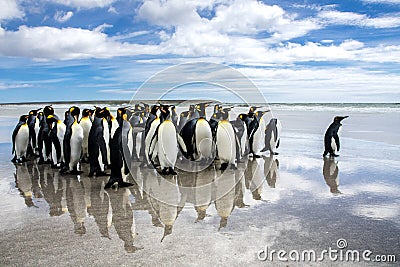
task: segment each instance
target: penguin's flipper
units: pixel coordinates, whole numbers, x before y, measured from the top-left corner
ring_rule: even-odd
[[[12,143],[13,145],[12,150],[12,154],[14,154],[15,150],[15,140],[20,128],[21,128],[22,124],[23,123],[18,123],[16,127],[13,132],[12,139]]]
[[[279,148],[280,142],[280,137],[277,142],[276,148]]]
[[[185,143],[182,137],[177,133],[176,135],[178,143],[181,149],[184,153],[187,153],[187,148]]]
[[[335,140],[337,151],[341,150],[340,149],[340,144],[339,137],[336,133],[335,135],[333,135],[334,140]]]

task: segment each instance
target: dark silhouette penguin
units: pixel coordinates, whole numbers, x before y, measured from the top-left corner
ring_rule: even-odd
[[[128,171],[124,157],[123,145],[127,146],[127,142],[128,134],[130,135],[130,131],[122,131],[125,125],[128,129],[132,127],[131,126],[127,118],[126,109],[118,109],[118,116],[117,120],[119,125],[110,141],[110,150],[111,170],[111,174],[109,180],[104,188],[107,189],[112,187],[114,183],[118,183],[118,187],[126,187],[134,185],[124,181],[122,175],[123,171],[127,175]],[[125,133],[125,139],[123,134]]]
[[[333,123],[329,126],[326,132],[324,137],[324,141],[325,149],[323,155],[324,157],[329,153],[331,157],[336,157],[338,156],[335,152],[340,150],[340,143],[338,133],[339,128],[342,126],[341,121],[349,116],[336,116],[334,119]]]

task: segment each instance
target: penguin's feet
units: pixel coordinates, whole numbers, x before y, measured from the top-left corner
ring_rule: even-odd
[[[339,157],[339,155],[332,153],[331,152],[330,157]]]
[[[261,156],[259,155],[253,154],[253,158],[261,158]]]
[[[168,175],[169,173],[169,168],[166,167],[162,169],[161,172],[162,175]]]
[[[106,174],[108,173],[102,171],[98,171],[97,173],[96,171],[96,177],[107,176],[110,174]]]
[[[226,163],[222,163],[220,169],[218,169],[222,171],[226,170],[229,164],[230,163],[224,162]]]
[[[107,183],[104,187],[104,189],[108,189],[112,187],[116,182],[118,182],[122,181],[122,177],[114,178],[116,177],[112,178],[110,177],[109,181]]]
[[[89,163],[89,160],[87,158],[83,157],[81,160],[81,163]]]
[[[177,174],[172,167],[171,168],[170,166],[168,171],[170,175],[177,175]]]
[[[82,171],[77,171],[79,170],[75,169],[71,171],[70,170],[69,174],[74,175],[79,175],[83,173]]]
[[[60,174],[69,174],[70,172],[69,173],[68,168],[64,167],[60,170]]]
[[[127,182],[122,181],[118,182],[118,187],[122,187],[120,188],[124,187],[128,187],[133,186],[133,184],[128,182]]]
[[[274,152],[271,154],[275,155],[279,155],[279,153],[278,152]]]

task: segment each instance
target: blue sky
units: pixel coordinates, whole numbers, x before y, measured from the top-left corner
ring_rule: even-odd
[[[154,74],[176,64],[196,61],[218,63],[233,67],[245,75],[256,84],[269,102],[400,102],[400,0],[318,1],[290,1],[280,0],[264,1],[242,0],[77,0],[0,0],[0,103],[38,101],[68,101],[85,100],[130,99],[137,88]],[[192,86],[182,93],[181,98],[189,98],[196,89]]]

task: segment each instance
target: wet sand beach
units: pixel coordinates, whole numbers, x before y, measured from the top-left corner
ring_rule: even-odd
[[[398,266],[400,259],[400,109],[399,105],[379,106],[338,106],[271,105],[273,116],[280,119],[283,127],[279,155],[266,154],[260,159],[244,159],[235,170],[227,170],[220,181],[214,178],[222,176],[217,166],[213,165],[199,173],[186,173],[178,170],[178,176],[168,181],[149,179],[151,170],[133,162],[131,170],[136,185],[129,188],[102,190],[109,177],[88,178],[88,164],[82,164],[83,173],[79,176],[63,175],[46,165],[38,165],[35,160],[16,166],[11,161],[11,134],[20,114],[29,111],[29,105],[3,107],[0,117],[0,248],[0,266],[211,266]],[[317,260],[322,251],[330,249],[343,250],[371,251],[370,259],[375,260],[377,255],[395,255],[397,262],[393,263],[359,261],[332,260],[326,255],[323,261],[280,261],[275,253],[273,260],[260,261],[257,255],[260,250],[283,250],[288,252],[315,250]],[[349,115],[342,126],[340,158],[322,159],[324,133],[335,115]],[[216,180],[208,190],[197,190],[199,184],[206,184]],[[339,249],[337,241],[343,239],[348,244]],[[209,202],[220,192],[225,192],[217,200]],[[168,202],[159,201],[167,196]],[[62,107],[55,112],[61,114]]]

